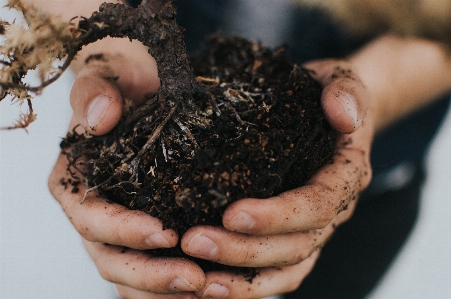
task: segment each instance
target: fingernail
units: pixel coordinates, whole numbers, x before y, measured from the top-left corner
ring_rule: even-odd
[[[227,297],[229,293],[228,288],[220,284],[216,283],[211,283],[207,288],[203,295],[202,294],[202,298],[225,298]]]
[[[241,211],[232,218],[229,224],[230,229],[233,230],[242,232],[246,232],[253,228],[255,224],[255,221],[253,217],[247,213]]]
[[[159,233],[154,233],[146,238],[146,244],[147,244],[152,248],[170,248],[171,246],[170,242]]]
[[[337,96],[336,98],[338,102],[342,105],[345,110],[346,114],[350,117],[353,122],[355,127],[359,126],[359,122],[357,108],[356,103],[353,97],[349,94],[345,92],[340,92]]]
[[[170,286],[171,290],[176,291],[181,291],[179,292],[186,291],[192,292],[194,291],[198,291],[198,288],[197,288],[193,285],[185,278],[181,276],[179,276],[171,281]]]
[[[95,98],[94,99],[89,106],[87,113],[87,119],[88,125],[90,128],[94,128],[99,122],[107,112],[108,108],[111,104],[112,103],[111,98],[107,95],[100,95]]]
[[[210,259],[216,255],[218,249],[216,243],[215,245],[214,241],[207,237],[199,233],[199,234],[195,235],[189,242],[187,247],[187,251],[194,256],[202,258]]]

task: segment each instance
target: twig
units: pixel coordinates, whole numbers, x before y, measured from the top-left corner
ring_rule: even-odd
[[[102,183],[88,189],[84,192],[84,195],[81,201],[80,202],[81,205],[85,200],[87,195],[91,192],[98,189],[106,184],[110,181],[112,177],[111,178],[103,182]]]
[[[212,83],[219,84],[220,82],[221,81],[217,78],[209,78],[201,76],[197,76],[196,79],[198,81],[206,83]]]

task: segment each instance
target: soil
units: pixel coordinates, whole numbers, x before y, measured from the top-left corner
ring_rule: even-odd
[[[188,57],[177,66],[183,65],[183,71],[169,70],[159,57],[152,52],[157,61],[162,86],[158,94],[148,99],[142,107],[127,110],[117,128],[105,136],[95,137],[70,132],[60,145],[67,158],[73,176],[70,183],[66,178],[63,183],[74,185],[73,191],[77,193],[80,182],[87,182],[91,192],[99,192],[110,200],[132,209],[141,210],[161,220],[165,229],[172,228],[181,236],[189,228],[196,225],[220,226],[223,213],[229,204],[237,200],[248,197],[264,199],[301,186],[323,165],[330,160],[335,151],[335,133],[325,119],[320,104],[321,85],[312,79],[308,71],[290,62],[286,57],[284,47],[271,51],[260,44],[235,37],[229,38],[217,36],[207,41],[203,50],[189,62]],[[150,254],[160,256],[175,256],[189,258],[177,247],[169,249],[152,250]],[[195,259],[205,271],[233,269],[229,267]],[[257,273],[252,269],[234,269],[250,277]],[[189,79],[191,67],[195,70],[195,80]],[[169,73],[183,78],[178,83]],[[186,58],[175,54],[170,60]],[[99,55],[89,59],[105,59]]]

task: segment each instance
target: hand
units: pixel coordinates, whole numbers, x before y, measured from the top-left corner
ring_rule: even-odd
[[[49,179],[49,188],[53,195],[59,202],[70,221],[83,238],[83,243],[103,278],[116,283],[119,294],[125,298],[196,298],[192,292],[204,288],[204,272],[194,263],[183,259],[153,258],[139,251],[147,249],[173,247],[178,243],[178,235],[172,230],[162,230],[162,225],[160,221],[143,212],[130,210],[120,205],[109,202],[95,192],[88,193],[84,202],[80,204],[86,190],[85,186],[79,185],[80,189],[76,194],[71,192],[72,186],[62,186],[61,179],[70,178],[67,169],[67,158],[60,154]],[[92,56],[86,65],[84,62],[89,55],[78,61],[81,65],[71,93],[71,102],[74,112],[71,128],[79,123],[89,132],[95,135],[104,134],[113,128],[121,115],[124,97],[130,99],[136,103],[143,99],[146,94],[156,92],[159,84],[155,63],[145,51],[138,63],[138,59],[126,58],[126,54],[106,54],[102,56]],[[131,43],[127,40],[125,45],[113,49],[122,49]],[[129,53],[137,55],[139,49]],[[170,293],[177,293],[176,297]]]
[[[326,165],[302,187],[265,200],[247,198],[233,203],[226,211],[223,217],[224,228],[203,226],[191,228],[182,238],[182,248],[189,255],[234,266],[261,267],[261,271],[251,284],[242,277],[226,273],[214,272],[206,274],[206,286],[196,294],[218,298],[259,298],[279,293],[283,293],[295,290],[312,268],[319,254],[320,249],[332,235],[336,227],[350,218],[355,208],[359,193],[370,183],[371,173],[369,155],[373,132],[372,111],[369,106],[369,100],[364,87],[348,63],[344,61],[324,60],[305,65],[312,70],[312,75],[324,85],[322,104],[329,121],[341,134],[338,140],[338,149],[332,163]]]

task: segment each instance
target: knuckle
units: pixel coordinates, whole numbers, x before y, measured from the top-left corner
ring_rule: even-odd
[[[297,265],[299,264],[311,256],[313,252],[323,245],[325,236],[327,239],[327,236],[324,230],[318,229],[319,230],[310,231],[309,234],[311,238],[308,245],[306,245],[307,241],[299,242],[297,246],[294,246],[289,255],[290,257],[286,263],[289,265]]]
[[[314,216],[311,220],[311,229],[321,229],[325,227],[334,219],[343,203],[339,200],[337,204],[337,198],[343,198],[342,193],[341,195],[337,193],[337,186],[335,188],[328,183],[319,180],[311,181],[316,186],[311,189],[312,194],[312,198],[317,198],[322,200],[316,200],[310,205],[310,209]]]
[[[310,272],[310,270],[308,270],[304,269],[302,262],[301,262],[293,266],[292,267],[290,272],[294,275],[289,275],[287,279],[285,281],[283,286],[282,287],[282,293],[285,293],[292,292],[298,289],[301,285],[307,276]],[[295,273],[291,272],[292,270],[296,270]]]
[[[323,229],[328,225],[335,215],[333,216],[329,216],[329,215],[326,217],[322,217],[316,220],[315,224],[315,228],[318,229]]]
[[[334,224],[337,225],[338,225],[344,222],[346,222],[352,218],[353,213],[354,212],[350,210],[346,210],[341,212],[340,213],[340,219],[339,223]]]
[[[104,280],[115,283],[113,275],[111,274],[109,270],[105,265],[105,263],[96,263],[96,266],[99,274]]]
[[[54,191],[54,190],[56,186],[56,175],[54,170],[53,169],[49,176],[47,180],[47,185],[49,190],[54,198],[58,200]]]
[[[119,284],[116,284],[116,288],[117,292],[120,297],[120,298],[125,299],[131,298],[130,296],[129,298],[129,293],[127,289],[123,286]]]
[[[93,242],[97,242],[98,240],[93,236],[88,227],[79,225],[75,225],[75,227],[77,231],[81,236],[83,238],[88,241]]]
[[[242,266],[249,265],[249,264],[255,257],[255,253],[253,249],[251,246],[247,246],[247,244],[243,244],[242,248],[238,252],[240,253],[236,256],[237,255],[232,256],[232,258],[237,257],[237,261],[239,265],[244,265]]]
[[[336,219],[338,220],[336,224],[335,223],[335,227],[341,226],[343,224],[347,222],[352,218],[353,214],[354,213],[351,212],[347,213],[343,213],[343,215],[341,219],[340,218]]]
[[[291,265],[297,264],[301,262],[307,258],[309,256],[305,254],[304,253],[302,250],[296,250],[296,252],[292,255],[291,259],[290,259],[288,264]]]
[[[340,208],[334,203],[332,202],[328,204],[328,207],[324,207],[321,212],[315,220],[314,224],[314,228],[317,229],[323,229],[328,226],[331,221],[335,218],[338,213],[338,212]]]
[[[296,279],[290,279],[287,283],[285,287],[284,293],[285,292],[292,292],[298,289],[300,286],[302,282],[302,279],[298,279],[300,278]]]
[[[93,234],[87,225],[81,221],[75,221],[72,216],[71,216],[65,211],[67,216],[76,230],[81,236],[84,239],[91,242],[96,242],[98,241]]]
[[[371,167],[365,167],[362,171],[362,186],[361,190],[362,190],[366,189],[369,185],[371,181],[373,176],[373,172]]]

